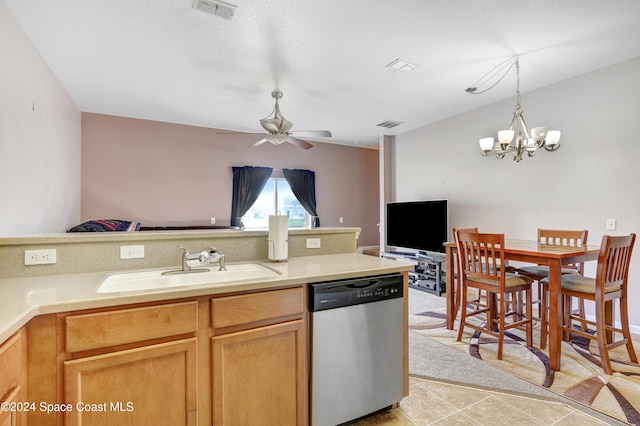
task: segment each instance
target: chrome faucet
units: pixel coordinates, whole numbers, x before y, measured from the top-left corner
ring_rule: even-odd
[[[183,250],[182,257],[182,266],[181,270],[169,271],[163,272],[163,275],[178,274],[183,273],[208,272],[209,268],[192,268],[187,261],[193,260],[197,260],[200,264],[205,265],[217,262],[219,263],[219,271],[226,271],[224,253],[219,252],[213,247],[206,248],[197,253],[190,253],[188,249],[182,246],[177,246]]]
[[[185,247],[179,246],[183,251],[182,262],[182,271],[192,270],[192,267],[188,264],[187,260],[198,260],[201,264],[205,265],[212,264],[218,262],[219,266],[219,271],[226,271],[225,262],[225,257],[224,253],[218,252],[215,247],[208,247],[202,250],[197,253],[190,253]]]
[[[218,262],[219,266],[219,271],[226,271],[225,260],[225,254],[217,251],[214,247],[208,247],[201,251],[199,255],[199,259],[201,263],[212,264]]]

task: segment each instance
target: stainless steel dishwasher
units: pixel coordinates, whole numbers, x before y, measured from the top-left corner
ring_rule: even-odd
[[[335,426],[367,415],[386,408],[400,401],[402,397],[403,371],[403,279],[401,274],[388,275],[312,284],[309,285],[310,334],[310,365],[311,371],[310,394],[311,426]]]

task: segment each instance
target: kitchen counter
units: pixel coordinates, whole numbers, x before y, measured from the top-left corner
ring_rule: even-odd
[[[100,294],[95,291],[105,277],[115,271],[17,278],[0,279],[0,342],[4,341],[34,317],[43,314],[165,300],[252,290],[261,290],[291,285],[407,271],[413,268],[412,264],[360,254],[350,253],[312,256],[292,257],[286,262],[279,263],[251,261],[241,263],[257,263],[279,272],[279,276],[220,284],[191,286],[135,292],[107,293]]]

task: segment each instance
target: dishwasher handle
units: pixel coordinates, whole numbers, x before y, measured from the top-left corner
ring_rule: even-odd
[[[365,281],[367,282],[359,283],[361,282],[356,283],[346,284],[344,287],[352,289],[363,289],[368,288],[379,285],[382,281],[378,279],[377,280]]]

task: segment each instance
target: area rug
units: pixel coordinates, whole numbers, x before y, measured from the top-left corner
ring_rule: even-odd
[[[525,346],[524,332],[512,330],[505,334],[502,360],[497,360],[497,339],[485,334],[480,334],[471,328],[466,328],[461,342],[456,342],[458,323],[457,320],[453,330],[446,330],[446,312],[444,308],[428,308],[422,312],[413,310],[409,317],[409,326],[413,331],[471,356],[532,383],[543,387],[555,393],[571,399],[614,418],[633,424],[640,424],[640,366],[630,363],[625,347],[617,348],[610,353],[614,375],[603,374],[596,345],[589,340],[574,335],[571,343],[562,342],[561,371],[554,371],[549,368],[548,351],[539,349],[539,323],[534,326],[534,347],[529,348]],[[634,341],[634,346],[640,358],[639,343]]]

